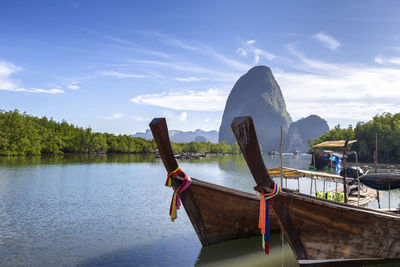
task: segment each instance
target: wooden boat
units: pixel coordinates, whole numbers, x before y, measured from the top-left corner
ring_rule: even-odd
[[[299,263],[305,265],[331,264],[336,263],[341,267],[346,262],[353,266],[357,266],[357,263],[375,261],[400,259],[400,216],[387,212],[379,211],[314,197],[284,189],[272,201],[271,206],[286,237]],[[249,168],[257,184],[256,190],[263,193],[271,192],[274,183],[267,171],[261,155],[253,122],[250,117],[240,117],[234,119],[231,126]]]
[[[260,231],[258,227],[259,199],[258,195],[229,188],[192,178],[192,185],[180,195],[182,203],[200,241],[204,246],[228,240],[260,235]],[[156,118],[149,124],[160,155],[168,174],[177,169],[178,165],[172,151],[166,122],[164,118]],[[271,210],[271,232],[274,233],[280,232],[280,227]],[[177,175],[172,177],[177,186],[183,181],[183,175]]]
[[[360,177],[360,181],[367,186],[373,188],[377,190],[387,190],[396,189],[400,188],[400,174],[394,173],[372,173]]]
[[[310,182],[310,189],[309,194],[312,195],[313,189],[313,183],[314,185],[314,192],[318,191],[316,183],[316,180],[323,180],[323,188],[320,188],[321,192],[325,194],[325,182],[334,182],[336,186],[336,189],[326,192],[333,193],[344,193],[344,187],[339,187],[338,189],[338,184],[343,182],[343,177],[339,175],[322,172],[303,170],[296,169],[285,167],[283,167],[281,173],[281,168],[268,169],[269,176],[275,178],[279,178],[282,172],[284,179],[296,179],[298,183],[298,193],[300,190],[300,184],[299,179],[303,177],[308,178]],[[356,190],[351,192],[347,195],[347,203],[353,205],[362,206],[366,206],[377,198],[377,192],[375,189],[367,187],[360,188],[360,190]],[[354,180],[353,178],[345,178],[346,182],[350,182]]]

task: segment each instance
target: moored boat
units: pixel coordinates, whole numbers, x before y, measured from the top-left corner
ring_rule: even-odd
[[[186,212],[191,222],[202,245],[209,245],[223,241],[259,235],[260,231],[258,227],[259,201],[258,195],[206,182],[198,179],[192,178],[192,182],[189,188],[181,193],[180,197]],[[171,173],[178,168],[178,164],[174,156],[170,143],[167,126],[166,122],[164,118],[156,118],[149,124],[161,158],[168,173]],[[175,191],[184,180],[184,173],[172,176],[173,186]],[[276,233],[280,231],[280,226],[270,210],[271,220],[271,233]]]
[[[271,203],[272,208],[283,231],[300,265],[330,264],[337,263],[341,266],[346,262],[354,266],[360,263],[373,261],[400,260],[400,234],[398,230],[400,226],[400,215],[388,212],[380,211],[327,200],[283,189],[280,193]],[[240,117],[234,119],[231,125],[240,148],[257,185],[255,189],[261,193],[271,192],[274,187],[274,183],[267,170],[261,155],[253,122],[250,117]]]

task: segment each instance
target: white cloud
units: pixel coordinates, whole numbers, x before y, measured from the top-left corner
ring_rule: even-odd
[[[17,92],[40,93],[55,94],[64,93],[64,91],[60,89],[56,88],[52,89],[34,88],[26,88],[19,86],[17,81],[13,80],[10,76],[15,73],[23,70],[23,69],[11,63],[3,61],[0,61],[0,90],[3,90]]]
[[[396,65],[400,65],[400,57],[389,57],[391,58],[385,57],[376,57],[374,60],[376,63],[384,65],[391,64]]]
[[[37,93],[42,93],[55,94],[64,93],[64,91],[60,89],[56,88],[52,89],[34,88],[24,89],[26,88],[18,88],[11,91],[20,92]]]
[[[96,35],[100,37],[119,44],[120,45],[122,45],[122,47],[138,53],[139,54],[148,54],[154,56],[165,58],[172,58],[172,56],[158,51],[150,50],[146,48],[140,47],[134,42],[121,38],[107,34],[102,33],[90,30],[84,30],[87,32]]]
[[[132,119],[133,119],[140,122],[150,122],[151,120],[151,118],[150,117],[146,117],[135,115],[137,116],[133,116]]]
[[[228,94],[226,92],[216,89],[209,89],[205,91],[200,91],[174,92],[156,94],[140,95],[131,99],[132,102],[138,104],[144,104],[156,106],[178,110],[186,110],[209,111],[223,111]]]
[[[76,90],[80,89],[80,86],[76,85],[69,85],[66,87],[72,90]]]
[[[226,64],[230,67],[242,71],[247,71],[251,67],[247,64],[229,58],[217,51],[211,47],[205,45],[199,44],[188,44],[183,41],[174,38],[169,36],[154,32],[147,32],[143,34],[145,34],[156,37],[162,42],[179,48],[187,50],[191,52],[195,52],[209,56],[214,59],[216,59]],[[186,68],[192,66],[184,66],[181,70],[188,71],[193,70],[193,68],[189,69]],[[176,64],[181,68],[182,64]],[[252,40],[248,42],[251,43]],[[171,64],[170,62],[166,64]],[[173,67],[177,67],[176,65]]]
[[[377,63],[380,64],[384,64],[384,61],[382,57],[377,57],[373,60]]]
[[[228,64],[226,65],[237,70],[243,71],[247,71],[251,66],[245,63],[243,63],[239,61],[233,60],[224,56],[221,54],[217,52],[214,52],[210,53],[211,56],[218,59],[222,62]]]
[[[122,118],[125,116],[121,113],[114,113],[110,116],[103,117],[104,119],[109,120],[113,120]]]
[[[209,123],[210,122],[210,118],[208,118],[204,119],[205,124],[206,123]]]
[[[318,33],[313,36],[313,37],[322,43],[323,45],[324,46],[332,50],[336,50],[337,48],[341,46],[341,43],[332,37],[325,33],[321,32]]]
[[[241,47],[236,50],[236,53],[242,56],[247,57],[247,55],[252,54],[254,55],[253,62],[253,64],[257,64],[260,62],[260,58],[264,58],[270,61],[271,60],[277,57],[276,55],[267,51],[257,47],[254,45],[256,41],[254,40],[249,40],[242,44],[246,47],[245,48]],[[249,69],[249,65],[248,68],[246,69]]]
[[[196,82],[206,80],[203,78],[201,78],[190,76],[189,77],[175,78],[176,81],[183,82]]]
[[[120,78],[146,78],[149,76],[139,74],[125,73],[118,72],[114,71],[104,71],[100,73],[103,76],[110,76]]]
[[[187,112],[182,112],[179,116],[179,121],[184,122],[187,118],[187,114],[188,116]]]
[[[321,61],[308,58],[295,48],[295,45],[291,44],[287,44],[286,47],[293,55],[297,57],[298,60],[300,60],[301,65],[299,65],[297,63],[291,63],[293,64],[291,65],[296,64],[298,65],[293,66],[292,66],[302,71],[314,73],[319,72],[317,73],[334,72],[340,71],[340,70],[343,66],[339,64],[334,64],[328,63]]]
[[[317,114],[326,119],[336,119],[362,121],[369,120],[378,113],[387,112],[395,113],[400,111],[400,69],[372,67],[366,66],[347,64],[331,64],[309,59],[302,55],[300,59],[304,65],[300,65],[301,72],[285,72],[275,73],[275,76],[283,92],[287,106],[289,112],[297,117],[303,117],[313,114]],[[308,72],[303,72],[305,68]]]
[[[236,53],[240,55],[240,56],[247,57],[247,52],[242,48],[238,48],[236,51]]]
[[[273,54],[258,48],[253,48],[253,52],[255,56],[254,61],[255,64],[258,64],[259,62],[260,56],[265,58],[269,60],[276,58],[277,57]]]
[[[190,63],[178,62],[169,62],[149,60],[130,60],[131,63],[141,65],[145,64],[146,65],[151,65],[153,68],[160,67],[167,69],[169,71],[172,69],[180,71],[181,73],[202,74],[206,74],[207,76],[206,80],[208,81],[225,82],[234,83],[237,79],[244,72],[236,73],[231,71],[223,72],[205,67]],[[247,65],[242,66],[242,68],[246,68],[246,72],[251,66]],[[184,78],[178,77],[177,79],[186,79]],[[189,80],[184,80],[179,80],[188,82]]]
[[[23,70],[22,68],[18,67],[13,64],[8,62],[0,61],[0,90],[16,91],[15,90],[19,88],[15,81],[13,81],[10,77],[12,74]]]

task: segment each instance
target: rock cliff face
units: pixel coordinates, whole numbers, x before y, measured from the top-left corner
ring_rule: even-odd
[[[301,152],[307,152],[308,148],[309,148],[308,143],[308,139],[314,139],[320,136],[325,132],[329,131],[329,126],[325,120],[316,115],[311,115],[307,117],[299,120],[291,124],[287,135],[284,141],[284,152],[293,152],[297,150]]]
[[[280,88],[275,79],[270,69],[265,66],[256,66],[251,69],[236,82],[227,100],[219,132],[219,142],[224,141],[230,144],[236,143],[230,125],[234,117],[239,116],[252,116],[256,129],[259,142],[265,152],[279,149],[280,139],[280,127],[282,124],[285,135],[292,120],[286,109],[286,105]]]

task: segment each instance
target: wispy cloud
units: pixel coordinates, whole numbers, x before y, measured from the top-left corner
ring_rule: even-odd
[[[337,40],[331,36],[323,32],[316,33],[313,37],[322,43],[323,46],[328,48],[332,50],[336,50],[337,48],[341,46],[341,43]]]
[[[182,112],[179,116],[179,121],[183,122],[186,121],[188,114],[187,112]]]
[[[400,112],[400,78],[400,69],[384,67],[375,67],[351,64],[335,64],[318,61],[308,58],[298,51],[294,50],[301,63],[293,67],[298,67],[298,72],[283,72],[275,73],[275,76],[283,91],[289,112],[297,117],[303,117],[313,114],[317,114],[326,119],[338,119],[347,120],[351,119],[357,121],[368,120],[378,113],[387,112]]]
[[[132,119],[133,119],[140,122],[149,122],[151,121],[151,117],[140,116],[136,115],[137,116],[133,116]]]
[[[150,55],[169,59],[173,58],[173,56],[162,52],[156,51],[150,49],[144,48],[140,46],[136,43],[126,39],[118,37],[108,34],[94,31],[90,30],[85,31],[89,33],[100,37],[106,40],[108,40],[118,44],[123,45],[123,48],[129,49],[138,53],[142,54],[146,54]]]
[[[158,61],[152,60],[138,60],[129,60],[130,63],[135,64],[139,66],[144,65],[151,65],[149,66],[164,68],[169,71],[172,69],[176,70],[182,73],[186,73],[194,75],[201,74],[206,74],[208,78],[200,78],[198,79],[219,82],[227,82],[232,83],[240,76],[242,72],[229,71],[223,72],[219,71],[193,63],[181,62]],[[185,77],[176,77],[175,79],[185,79]],[[185,80],[179,80],[182,81],[188,81],[187,79]],[[188,77],[194,77],[193,75]]]
[[[158,40],[168,45],[177,47],[183,49],[193,51],[199,50],[200,48],[196,45],[192,45],[187,43],[183,41],[161,33],[152,31],[143,31],[142,34],[147,36],[154,37]]]
[[[144,104],[156,106],[178,110],[186,110],[209,111],[221,111],[224,109],[227,96],[226,92],[216,89],[209,89],[205,91],[172,92],[156,94],[140,95],[131,99],[132,102],[138,104]]]
[[[400,65],[400,57],[384,57],[378,56],[380,57],[375,57],[374,60],[376,63],[384,65],[392,64],[395,65]]]
[[[236,51],[236,53],[244,57],[247,57],[247,52],[242,48],[238,48]]]
[[[120,78],[137,78],[139,79],[144,78],[148,78],[148,76],[146,75],[130,73],[124,73],[113,71],[104,71],[100,73],[100,75],[105,76],[110,76]]]
[[[58,88],[49,89],[37,88],[25,88],[22,86],[20,86],[18,81],[13,80],[10,76],[13,74],[23,70],[23,69],[11,63],[3,61],[0,61],[0,90],[3,90],[17,92],[40,93],[55,94],[64,93],[64,91]]]
[[[325,62],[319,60],[311,59],[307,57],[301,52],[297,49],[295,44],[287,44],[286,47],[288,50],[290,52],[296,57],[297,61],[293,62],[294,66],[291,66],[297,68],[301,71],[316,73],[317,72],[334,72],[339,71],[342,67],[344,67],[339,64],[333,64]]]
[[[110,120],[114,120],[119,119],[124,117],[124,114],[120,113],[114,113],[109,116],[102,117],[104,118],[102,119]]]
[[[190,76],[188,77],[179,77],[175,78],[176,81],[183,82],[197,82],[206,80],[206,78],[202,78]]]
[[[69,85],[66,87],[72,90],[76,90],[80,89],[80,86],[73,84],[74,85]]]
[[[36,93],[40,93],[55,94],[64,93],[64,90],[63,90],[56,88],[52,89],[34,88],[27,88],[29,89],[23,88],[18,88],[14,90],[11,91],[20,92]]]
[[[10,76],[15,73],[23,70],[22,68],[18,67],[13,64],[8,62],[0,61],[0,90],[5,90],[12,91],[17,90],[18,86],[15,81],[12,80]]]
[[[258,48],[254,48],[253,50],[254,56],[254,63],[256,64],[260,63],[259,62],[260,57],[263,57],[269,60],[276,58],[277,57],[273,54]]]
[[[242,56],[246,57],[251,54],[253,55],[253,63],[255,64],[259,64],[261,58],[265,58],[269,61],[275,59],[277,56],[272,53],[255,46],[256,40],[249,40],[243,43],[243,47],[239,47],[236,51],[236,53]],[[246,68],[249,69],[249,67]]]
[[[154,32],[148,32],[143,34],[145,34],[156,37],[160,41],[165,43],[188,51],[206,55],[211,58],[216,59],[223,63],[227,64],[228,67],[233,68],[237,70],[243,71],[247,70],[251,67],[247,64],[230,58],[219,52],[213,48],[209,46],[202,44],[195,43],[193,44],[188,44],[184,41],[177,39],[173,37],[158,33]]]

